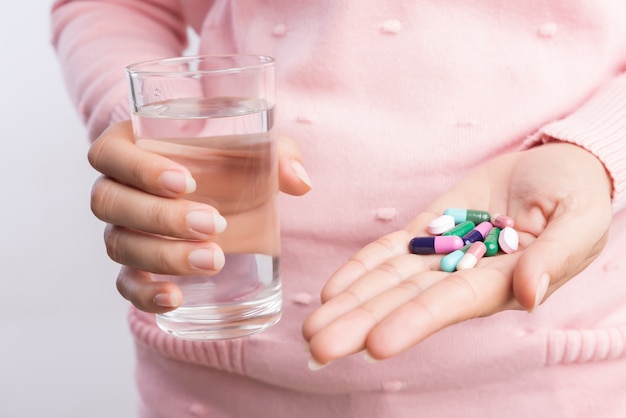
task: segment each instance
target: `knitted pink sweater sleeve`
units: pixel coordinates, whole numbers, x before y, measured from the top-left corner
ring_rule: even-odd
[[[568,116],[544,126],[539,133],[528,140],[525,146],[530,146],[555,140],[560,140],[576,144],[588,150],[601,160],[611,177],[613,184],[613,205],[615,213],[626,208],[626,73],[622,73],[607,83],[601,88],[586,102],[578,109]]]
[[[89,139],[94,140],[109,124],[129,118],[129,108],[125,82],[124,67],[128,64],[146,59],[180,55],[187,44],[186,26],[179,0],[118,0],[86,1],[58,0],[52,6],[51,15],[52,43],[58,56],[66,85],[71,98],[88,129]]]

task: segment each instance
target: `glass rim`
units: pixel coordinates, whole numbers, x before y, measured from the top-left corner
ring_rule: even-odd
[[[265,55],[243,54],[236,54],[214,55],[204,54],[202,55],[180,56],[174,57],[153,59],[141,61],[130,64],[125,67],[126,72],[130,75],[149,75],[154,76],[158,75],[169,76],[208,75],[214,74],[221,75],[255,70],[273,66],[275,62],[273,57]],[[208,69],[175,70],[173,69],[168,70],[168,66],[184,63],[195,62],[199,62],[211,60],[224,60],[233,58],[242,59],[246,59],[250,60],[249,64],[230,66],[222,68]],[[163,68],[155,69],[154,66],[163,66]],[[153,69],[142,69],[144,66]]]

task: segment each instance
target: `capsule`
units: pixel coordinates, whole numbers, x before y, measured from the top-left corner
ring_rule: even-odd
[[[426,236],[424,237],[416,237],[412,239],[409,244],[409,249],[411,253],[420,255],[431,254],[447,254],[456,250],[464,246],[463,241],[459,236]]]
[[[470,231],[475,228],[476,224],[474,222],[470,221],[465,221],[459,224],[458,224],[453,228],[447,231],[442,234],[444,236],[455,235],[461,237],[465,235]]]
[[[491,229],[490,229],[486,236],[485,235],[484,243],[486,247],[486,251],[485,256],[493,256],[497,254],[499,249],[498,240],[501,229],[495,226]]]
[[[440,261],[440,267],[442,271],[449,272],[453,272],[456,270],[458,262],[462,259],[466,251],[470,248],[471,244],[468,244],[463,247],[448,254],[442,257]]]
[[[514,229],[509,227],[504,227],[501,231],[499,235],[498,242],[501,249],[506,253],[510,253],[514,252],[518,249],[519,243],[519,237],[518,233]]]
[[[493,218],[492,224],[496,227],[502,229],[506,227],[510,227],[513,228],[514,226],[514,220],[510,217],[503,215],[495,215]]]
[[[489,222],[482,222],[461,238],[465,244],[472,243],[478,241],[483,241],[487,234],[494,226]]]
[[[488,212],[479,210],[466,209],[456,208],[449,208],[444,211],[443,215],[450,215],[454,217],[456,224],[466,221],[471,221],[477,224],[484,222],[488,222],[491,220],[491,216]]]
[[[427,226],[427,231],[432,235],[440,235],[445,232],[450,230],[455,227],[455,222],[453,217],[449,215],[442,215],[430,221]]]
[[[473,243],[458,262],[456,268],[457,270],[461,270],[473,268],[478,262],[485,254],[486,250],[485,244],[481,241],[477,241]]]

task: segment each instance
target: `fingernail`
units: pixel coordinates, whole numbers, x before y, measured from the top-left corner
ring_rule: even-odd
[[[190,176],[182,172],[176,171],[167,171],[163,172],[159,178],[160,184],[165,188],[173,192],[178,193],[182,193],[186,194],[194,192],[196,188],[196,184],[194,179]]]
[[[225,218],[218,214],[202,211],[193,211],[188,214],[187,221],[188,226],[193,230],[197,232],[211,234],[217,234],[222,232],[226,229],[227,223]]]
[[[296,160],[292,160],[291,165],[292,169],[298,178],[310,188],[312,188],[312,184],[310,179],[306,171],[303,166],[300,162]]]
[[[322,364],[318,362],[312,357],[310,357],[308,361],[308,368],[312,371],[317,371],[322,369],[326,367],[326,366],[331,363]]]
[[[363,357],[365,361],[369,363],[374,364],[379,362],[379,360],[372,357],[370,353],[367,351],[366,350],[363,354]]]
[[[189,254],[188,259],[190,264],[194,267],[199,269],[210,270],[218,270],[222,268],[225,263],[225,259],[224,254],[220,251],[215,251],[208,249],[198,249]]]
[[[177,308],[180,304],[180,299],[178,294],[166,293],[162,293],[156,295],[153,300],[156,304],[162,307],[169,308]]]
[[[546,295],[550,282],[550,278],[548,274],[544,273],[541,277],[539,283],[537,287],[535,299],[533,307],[528,311],[531,312],[538,306],[542,303]]]

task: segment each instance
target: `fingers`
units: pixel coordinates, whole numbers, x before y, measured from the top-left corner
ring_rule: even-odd
[[[359,309],[362,305],[382,293],[397,286],[403,286],[405,277],[410,277],[423,270],[427,270],[430,262],[428,257],[417,257],[411,254],[407,254],[381,264],[359,278],[333,297],[328,299],[321,308],[308,317],[303,325],[303,336],[308,339],[335,319],[355,309]]]
[[[156,281],[151,274],[124,266],[120,271],[116,282],[119,293],[139,309],[146,312],[155,313],[162,313],[173,310],[179,306],[182,300],[182,295],[179,288],[173,283],[166,281]]]
[[[281,191],[291,195],[298,196],[302,195],[311,190],[312,184],[310,179],[301,162],[301,155],[299,149],[293,140],[283,136],[279,136],[278,143],[279,177],[280,187]]]
[[[591,208],[581,211],[568,211],[563,214],[553,217],[547,224],[545,229],[523,252],[514,273],[513,286],[515,298],[527,310],[532,312],[547,296],[566,281],[582,271],[600,252],[606,242],[607,236],[606,232],[610,221],[610,214],[604,214]]]
[[[184,239],[205,240],[224,231],[226,227],[226,221],[213,207],[186,200],[166,198],[145,193],[135,188],[118,183],[107,177],[101,177],[95,183],[92,189],[91,208],[96,217],[105,222],[115,225],[146,232]]]
[[[347,262],[335,272],[322,289],[321,296],[322,302],[326,302],[344,290],[353,282],[364,274],[372,270],[387,260],[397,256],[409,253],[408,248],[408,243],[415,235],[424,233],[427,223],[437,215],[431,213],[425,212],[416,217],[406,229],[394,232],[380,238],[366,246],[358,252]]]
[[[218,245],[209,241],[190,241],[170,239],[156,235],[148,234],[115,226],[108,224],[105,233],[105,242],[109,257],[119,263],[138,269],[160,274],[191,275],[213,275],[223,267],[225,262],[224,254]]]
[[[382,237],[366,246],[357,253],[332,276],[325,285],[321,293],[322,302],[326,302],[343,291],[358,278],[375,268],[387,260],[399,255],[408,254],[408,243],[412,236],[407,231],[401,230]]]
[[[312,357],[319,363],[326,364],[338,358],[364,350],[373,358],[380,359],[392,357],[413,346],[441,329],[471,318],[489,315],[508,306],[512,297],[510,276],[517,255],[506,255],[500,260],[487,260],[491,266],[449,274],[441,271],[424,271],[399,282],[366,301],[359,301],[366,286],[357,283],[321,307],[312,317],[315,321],[323,318],[318,325],[322,325],[318,330],[309,329],[308,339]],[[395,261],[397,272],[402,271],[407,260],[400,258]],[[347,303],[352,298],[351,308],[344,313],[338,303]],[[374,276],[382,274],[374,271],[369,274],[369,285],[375,285]],[[387,279],[392,281],[393,272]]]
[[[91,146],[88,155],[89,162],[97,171],[120,182],[155,195],[174,197],[193,192],[195,188],[195,182],[189,172],[185,167],[166,158],[137,147],[134,143],[134,138],[130,121],[126,121],[109,127]]]
[[[523,153],[513,181],[521,183],[527,182],[533,187],[521,187],[521,193],[510,208],[516,215],[516,226],[537,237],[525,250],[515,271],[513,284],[515,297],[522,306],[531,311],[551,293],[585,268],[599,253],[604,246],[612,215],[610,198],[612,185],[602,163],[591,153],[573,144],[553,142]]]

